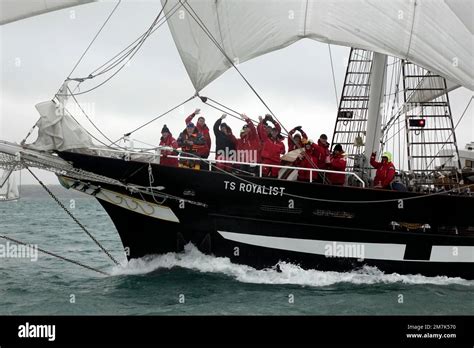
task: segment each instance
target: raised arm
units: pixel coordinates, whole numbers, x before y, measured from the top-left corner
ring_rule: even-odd
[[[265,129],[265,124],[262,117],[260,115],[259,117],[259,121],[260,121],[257,127],[258,135],[260,139],[261,142],[264,142],[267,138],[268,140],[268,136]]]
[[[374,151],[371,155],[370,161],[370,165],[377,169],[381,166],[381,163],[376,161],[376,154]]]
[[[279,123],[272,119],[272,121],[275,127],[280,134],[281,131],[281,125],[280,127]]]
[[[190,123],[193,119],[194,117],[200,113],[200,109],[196,109],[193,113],[188,116],[185,120],[186,125]]]
[[[221,135],[222,132],[220,130],[220,126],[222,122],[222,120],[220,117],[219,120],[218,118],[214,124],[213,129],[213,130],[216,137]]]
[[[300,128],[301,129],[299,129],[302,136],[302,138],[307,140],[308,138],[307,134]]]

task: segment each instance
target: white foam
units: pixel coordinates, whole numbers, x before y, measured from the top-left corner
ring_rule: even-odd
[[[326,286],[338,283],[369,284],[386,283],[425,284],[443,285],[456,284],[470,286],[474,286],[474,282],[459,278],[451,278],[443,276],[431,277],[416,275],[385,274],[375,267],[366,266],[360,270],[349,272],[336,272],[312,270],[305,270],[296,265],[284,262],[279,263],[281,273],[274,269],[257,270],[249,266],[232,263],[228,258],[218,257],[202,254],[193,244],[187,244],[183,253],[169,253],[161,255],[149,256],[138,259],[133,259],[128,263],[112,268],[111,275],[122,275],[145,274],[160,269],[170,269],[174,267],[180,267],[206,273],[219,273],[224,274],[246,283],[269,284],[293,284],[307,286]]]

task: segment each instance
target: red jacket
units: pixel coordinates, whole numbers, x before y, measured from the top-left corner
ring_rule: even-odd
[[[313,144],[310,149],[305,149],[306,156],[302,154],[302,158],[295,161],[294,166],[299,167],[306,168],[310,168],[314,169],[313,163],[316,164],[317,160],[316,156],[317,154],[317,145]],[[311,175],[309,170],[298,170],[298,180],[305,181],[309,181]],[[312,177],[314,181],[318,175],[318,171],[313,171]]]
[[[295,129],[294,129],[289,132],[287,142],[288,140],[288,152],[289,152],[298,148],[298,147],[294,142],[292,139],[293,135],[296,131]],[[302,139],[304,139],[308,140],[307,134],[302,130],[300,130],[301,136],[302,134]],[[300,141],[299,146],[299,147],[303,147],[303,145]]]
[[[180,146],[184,152],[188,152],[197,155],[202,158],[208,158],[203,156],[210,155],[206,144],[205,139],[202,134],[198,131],[197,126],[192,134],[188,134],[187,129],[182,132],[178,138],[177,142],[179,147]],[[186,157],[190,155],[184,154]]]
[[[210,136],[209,129],[206,125],[202,126],[197,123],[195,125],[198,130],[203,136],[206,142],[207,150],[207,154],[205,150],[204,149],[203,154],[201,157],[206,158],[209,156],[210,151],[212,143],[211,140]],[[196,115],[194,112],[192,114],[188,116],[185,120],[186,126],[191,122]]]
[[[160,164],[168,166],[178,166],[178,159],[176,158],[170,158],[166,156],[170,155],[174,155],[176,154],[172,151],[166,150],[162,150],[161,152],[162,158],[161,156]],[[178,146],[178,145],[177,141],[173,138],[171,134],[165,139],[161,138],[159,146],[164,146],[171,147],[177,150]]]
[[[330,144],[324,144],[319,140],[318,139],[318,143],[316,146],[316,154],[315,156],[317,160],[315,163],[319,169],[327,169],[326,159],[330,156],[329,145]]]
[[[256,154],[256,159],[257,163],[261,162],[260,154],[261,148],[260,138],[254,125],[252,121],[249,118],[246,122],[250,130],[248,134],[240,137],[237,141],[237,149],[239,152],[239,157],[240,155],[239,161],[247,162],[249,159],[248,157],[254,158],[253,152],[257,153]]]
[[[282,141],[278,140],[274,140],[267,136],[265,130],[263,121],[258,126],[258,132],[260,136],[262,144],[261,154],[261,158],[263,163],[272,164],[277,164],[275,165],[281,164],[280,155],[285,153],[285,147]],[[279,124],[275,122],[275,126],[278,131],[281,131],[281,128]]]
[[[380,185],[384,188],[389,189],[390,185],[394,178],[396,170],[392,162],[377,162],[375,159],[375,155],[371,155],[370,164],[377,169],[375,178],[374,179],[374,186]]]
[[[331,163],[327,164],[327,169],[337,171],[345,172],[346,166],[346,161],[343,155],[331,155],[330,158],[330,162]],[[327,173],[327,178],[330,183],[334,185],[344,185],[345,181],[345,174]]]

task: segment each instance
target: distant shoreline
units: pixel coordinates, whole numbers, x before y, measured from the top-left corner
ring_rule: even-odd
[[[91,196],[75,190],[65,188],[59,184],[46,184],[46,186],[53,194],[59,198],[63,199],[80,198],[91,198]],[[25,197],[25,199],[38,197],[49,196],[48,192],[39,184],[23,184],[19,187],[20,191],[20,200]]]

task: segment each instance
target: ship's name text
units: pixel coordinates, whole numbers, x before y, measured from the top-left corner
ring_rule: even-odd
[[[286,187],[267,186],[249,183],[238,183],[231,181],[224,181],[225,186],[225,190],[244,192],[258,194],[266,195],[283,196],[284,191]]]

